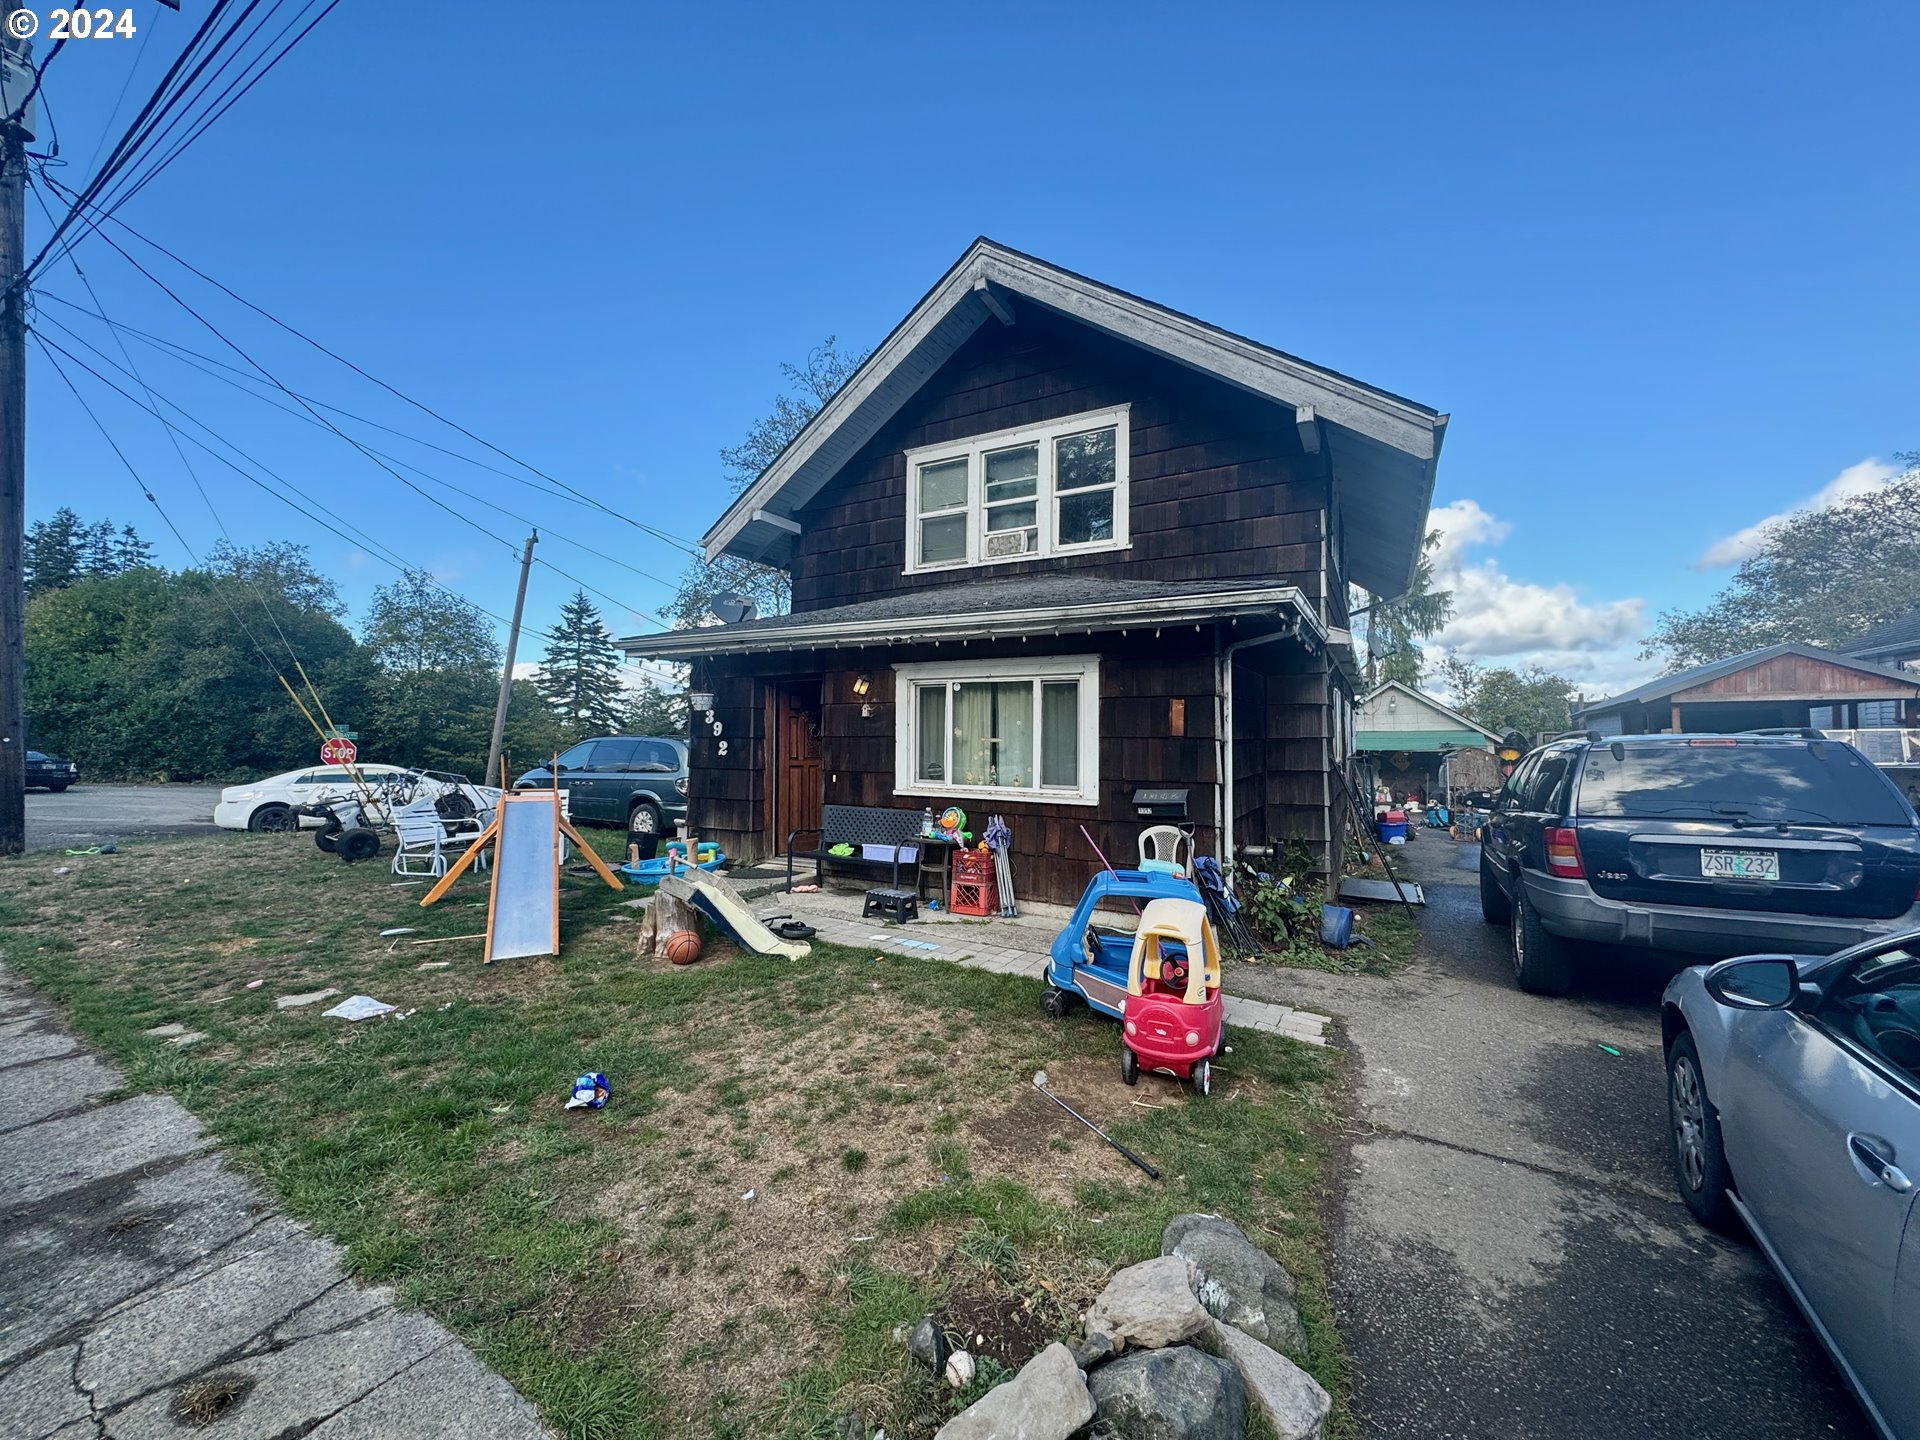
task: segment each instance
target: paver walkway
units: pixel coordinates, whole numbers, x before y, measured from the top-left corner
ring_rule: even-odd
[[[816,927],[820,938],[837,944],[875,949],[891,954],[949,961],[970,968],[1043,979],[1048,947],[1056,928],[996,921],[973,922],[938,914],[907,928],[858,917],[859,896],[825,893],[777,896],[790,913]],[[1288,1006],[1229,994],[1225,1000],[1225,1016],[1228,1024],[1281,1035],[1315,1045],[1325,1045],[1330,1017]],[[770,896],[755,907],[759,912],[770,913]]]
[[[194,1431],[172,1415],[186,1386],[208,1380],[207,1394],[234,1393],[206,1433],[218,1440],[265,1440],[292,1434],[322,1440],[535,1440],[551,1435],[529,1403],[445,1329],[422,1314],[397,1310],[388,1291],[347,1279],[340,1249],[278,1213],[264,1192],[221,1162],[192,1114],[167,1096],[143,1095],[102,1103],[123,1082],[114,1067],[84,1050],[45,1003],[0,965],[0,1436],[16,1440],[174,1440]]]

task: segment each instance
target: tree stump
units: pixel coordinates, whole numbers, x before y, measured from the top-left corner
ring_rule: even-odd
[[[667,937],[682,929],[701,933],[700,912],[687,902],[667,892],[664,886],[655,893],[644,912],[637,954],[643,960],[662,956]]]

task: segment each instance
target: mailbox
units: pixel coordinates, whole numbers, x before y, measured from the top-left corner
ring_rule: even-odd
[[[1186,820],[1188,816],[1188,788],[1138,788],[1133,794],[1132,803],[1137,815],[1142,818],[1173,820]]]

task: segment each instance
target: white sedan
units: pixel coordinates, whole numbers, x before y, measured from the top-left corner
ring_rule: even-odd
[[[258,832],[287,832],[302,826],[321,826],[322,819],[296,814],[296,807],[358,794],[347,767],[323,765],[289,772],[255,782],[224,788],[212,814],[216,826]],[[499,791],[473,785],[456,776],[435,774],[387,764],[359,764],[355,768],[378,795],[390,786],[449,802],[442,812],[470,814],[497,803]]]

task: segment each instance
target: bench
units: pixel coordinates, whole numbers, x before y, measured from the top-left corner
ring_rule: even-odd
[[[827,804],[822,807],[820,827],[796,830],[789,833],[786,850],[788,892],[793,888],[795,859],[812,859],[815,864],[815,884],[823,882],[822,868],[827,861],[851,865],[890,866],[892,887],[898,888],[901,865],[900,849],[905,846],[912,852],[905,863],[916,864],[918,846],[921,842],[922,811],[893,808]],[[864,858],[861,846],[887,846],[891,860]],[[818,843],[812,849],[796,849],[796,839],[802,835],[813,835]],[[838,843],[853,846],[852,855],[833,855],[830,848]]]

